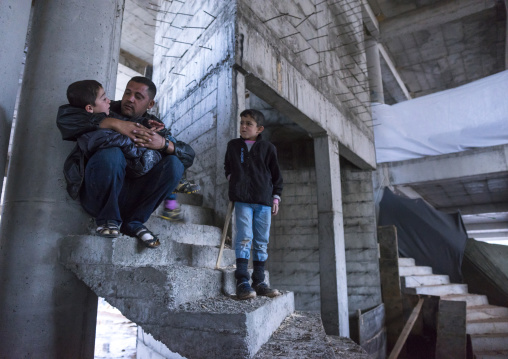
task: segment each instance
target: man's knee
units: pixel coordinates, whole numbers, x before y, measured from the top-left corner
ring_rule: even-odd
[[[121,170],[125,169],[126,163],[125,157],[121,149],[117,147],[108,148],[99,150],[91,157],[88,163],[91,164],[91,163],[99,165],[103,169],[107,168],[114,169],[121,169]]]
[[[169,171],[168,175],[173,177],[179,180],[183,175],[183,173],[185,169],[182,163],[176,156],[172,155],[164,157],[164,161],[166,162],[166,166],[168,173]]]

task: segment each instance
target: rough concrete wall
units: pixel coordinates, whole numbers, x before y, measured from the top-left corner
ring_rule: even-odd
[[[240,0],[238,4],[238,36],[241,41],[234,61],[247,75],[247,87],[274,107],[286,108],[290,117],[310,133],[326,132],[338,140],[341,146],[341,154],[357,165],[363,168],[375,167],[374,143],[370,117],[366,59],[363,38],[363,27],[360,1],[336,2],[329,6],[327,2],[321,2],[316,6],[312,0],[274,1],[250,1]]]
[[[201,185],[204,198],[204,207],[216,208],[217,197],[224,198],[226,193],[221,169],[227,140],[235,136],[232,116],[236,116],[234,93],[234,72],[231,68],[235,41],[234,34],[234,19],[235,7],[218,0],[203,0],[191,2],[164,2],[159,13],[155,40],[154,69],[154,81],[160,90],[157,99],[160,118],[171,128],[175,137],[190,144],[196,152],[195,164],[187,171],[187,176]],[[225,207],[223,199],[221,207]]]
[[[346,252],[346,263],[348,287],[349,309],[350,315],[355,313],[359,309],[363,311],[370,309],[382,303],[380,281],[376,227],[374,198],[371,171],[360,170],[343,160],[341,170],[344,229]]]
[[[319,253],[316,184],[315,170],[311,168],[304,169],[283,171],[284,187],[279,216],[272,217],[271,237],[270,241],[268,267],[270,274],[271,285],[276,288],[294,291],[295,295],[295,306],[296,310],[315,311],[319,310],[320,306]]]

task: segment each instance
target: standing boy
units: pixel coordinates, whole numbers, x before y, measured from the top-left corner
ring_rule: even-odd
[[[229,200],[235,202],[235,222],[236,228],[235,243],[236,265],[235,277],[237,281],[236,294],[238,299],[247,299],[256,297],[256,295],[274,297],[280,294],[278,290],[269,288],[265,281],[265,263],[268,257],[267,250],[271,220],[271,214],[276,215],[278,211],[283,182],[277,158],[275,146],[261,138],[261,133],[264,129],[264,116],[259,110],[247,109],[240,114],[240,138],[229,141],[225,158],[225,174],[229,181]],[[253,251],[253,262],[252,287],[249,283],[250,276],[247,268],[252,245]]]

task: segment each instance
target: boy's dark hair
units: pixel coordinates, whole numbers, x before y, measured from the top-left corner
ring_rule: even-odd
[[[135,76],[128,81],[130,82],[134,82],[143,84],[148,86],[148,93],[151,101],[155,98],[157,91],[157,89],[155,85],[149,78],[141,76]]]
[[[251,117],[256,123],[258,127],[260,126],[264,126],[265,121],[265,117],[264,116],[260,111],[253,109],[247,109],[243,111],[242,111],[240,115],[240,117]]]
[[[76,107],[84,109],[89,104],[95,107],[95,103],[100,88],[104,88],[98,81],[94,80],[83,80],[75,82],[68,86],[67,91],[67,98],[70,105]]]

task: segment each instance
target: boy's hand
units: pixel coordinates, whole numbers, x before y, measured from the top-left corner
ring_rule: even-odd
[[[274,216],[278,214],[279,209],[279,205],[278,201],[274,201],[272,207],[272,215],[274,215]]]
[[[140,142],[143,143],[148,141],[149,143],[151,137],[156,133],[152,130],[148,129],[140,124],[128,121],[125,121],[113,118],[105,118],[99,125],[100,128],[105,128],[112,129],[119,133],[128,137],[134,142],[136,143]]]

